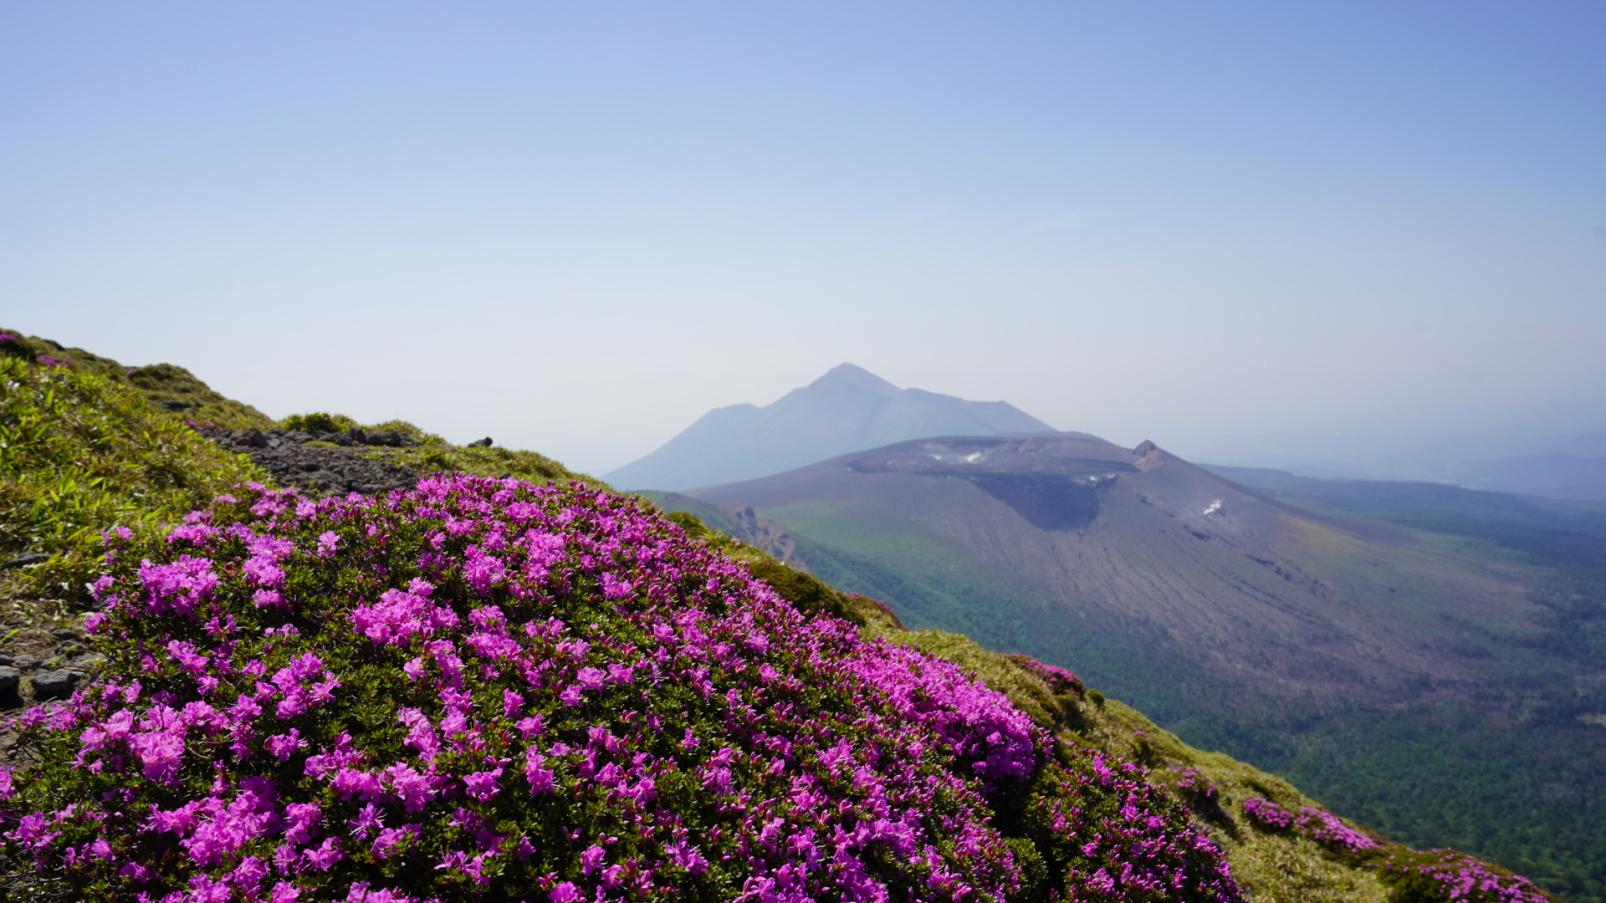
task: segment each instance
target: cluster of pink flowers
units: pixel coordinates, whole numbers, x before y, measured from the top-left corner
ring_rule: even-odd
[[[1419,895],[1411,898],[1442,899],[1446,903],[1546,903],[1550,899],[1525,877],[1502,871],[1496,871],[1482,861],[1452,850],[1434,850],[1424,853],[1410,853],[1397,856],[1388,865],[1393,882],[1404,885]]]
[[[692,897],[761,900],[1003,899],[1021,887],[1022,872],[992,815],[1005,800],[1020,800],[1047,758],[1048,737],[1019,710],[950,663],[861,635],[843,620],[804,617],[766,586],[637,502],[585,489],[447,475],[383,497],[313,500],[255,485],[187,518],[155,549],[113,534],[92,628],[109,639],[112,679],[21,716],[18,726],[42,762],[14,785],[6,775],[0,837],[76,887],[167,902],[234,899],[403,901],[468,896],[559,900]],[[1129,827],[1149,845],[1179,842],[1140,818]],[[1097,835],[1112,863],[1130,846],[1117,832]],[[1218,850],[1203,868],[1226,875]]]
[[[1052,898],[1073,901],[1234,901],[1243,899],[1220,848],[1190,819],[1186,808],[1175,803],[1148,780],[1142,768],[1132,763],[1110,764],[1100,752],[1086,750],[1072,767],[1049,765],[1039,779],[1042,789],[1029,803],[1028,819],[1046,839],[1037,846],[1047,852],[1051,865],[1065,877]]]
[[[1278,804],[1260,797],[1249,797],[1240,804],[1246,817],[1260,826],[1269,830],[1284,831],[1292,829],[1294,822],[1294,816],[1289,810]]]
[[[1085,691],[1084,685],[1078,676],[1070,670],[1040,661],[1027,655],[1017,654],[1009,656],[1015,664],[1043,679],[1053,693],[1072,693],[1081,697]]]
[[[1206,777],[1195,768],[1184,768],[1177,772],[1178,778],[1175,787],[1177,794],[1190,808],[1196,814],[1206,818],[1218,819],[1223,816],[1220,806],[1218,788]]]
[[[1297,815],[1277,803],[1258,797],[1252,797],[1243,801],[1242,809],[1247,818],[1264,828],[1276,831],[1290,831],[1334,850],[1355,852],[1376,849],[1381,845],[1376,839],[1345,824],[1330,812],[1316,807],[1301,806]]]
[[[846,667],[887,694],[901,717],[930,727],[942,739],[962,767],[984,779],[990,788],[1003,780],[1025,781],[1036,771],[1046,748],[1046,736],[1002,695],[978,684],[957,665],[907,648],[878,643],[864,644]]]

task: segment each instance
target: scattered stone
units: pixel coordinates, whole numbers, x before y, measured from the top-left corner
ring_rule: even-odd
[[[475,441],[468,443],[468,447],[490,447],[494,444],[492,438],[487,436]]]
[[[14,694],[20,682],[21,673],[17,668],[6,666],[0,666],[0,698]]]
[[[78,672],[64,669],[58,669],[34,674],[31,681],[37,699],[50,699],[63,698],[70,695],[82,675]]]
[[[106,656],[95,653],[91,653],[77,658],[69,663],[71,670],[86,673],[92,673],[99,670],[107,661]]]
[[[17,568],[39,564],[49,559],[50,555],[40,552],[31,551],[22,553],[7,560],[0,567],[7,569]]]
[[[51,630],[51,636],[58,640],[75,640],[80,638],[79,634],[76,630],[69,628],[59,628]]]
[[[19,669],[26,671],[36,668],[42,663],[42,660],[31,656],[17,656],[12,664]]]
[[[14,665],[15,661],[12,655],[6,654],[0,654],[0,666],[9,666]]]

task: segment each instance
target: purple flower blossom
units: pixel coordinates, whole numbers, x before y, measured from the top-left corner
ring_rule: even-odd
[[[316,553],[321,558],[330,558],[335,555],[339,542],[339,535],[332,530],[328,530],[318,535]]]

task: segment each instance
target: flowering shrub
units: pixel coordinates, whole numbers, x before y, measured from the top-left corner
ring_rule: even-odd
[[[1275,831],[1289,831],[1318,843],[1332,850],[1356,852],[1377,849],[1380,845],[1375,839],[1346,825],[1330,812],[1316,807],[1302,806],[1297,816],[1277,803],[1258,797],[1243,800],[1242,807],[1245,816],[1264,829]]]
[[[1068,669],[1042,662],[1032,657],[1021,654],[1010,655],[1010,660],[1023,669],[1043,679],[1053,694],[1070,693],[1079,697],[1084,695],[1085,691],[1084,685],[1078,676]]]
[[[1287,831],[1292,828],[1294,820],[1293,814],[1285,808],[1278,804],[1260,797],[1251,797],[1242,802],[1241,807],[1246,817],[1264,829],[1275,831]]]
[[[1375,839],[1346,825],[1335,816],[1325,810],[1312,807],[1301,807],[1301,812],[1296,821],[1296,828],[1305,836],[1328,848],[1343,851],[1359,851],[1375,849],[1381,846]]]
[[[1187,810],[1163,795],[1137,766],[1128,762],[1111,767],[1100,752],[1082,751],[1071,766],[1047,765],[1028,803],[1028,825],[1038,849],[1043,852],[1053,873],[1063,875],[1063,884],[1055,888],[1052,898],[1074,901],[1226,901],[1243,899],[1219,847],[1189,820]]]
[[[1178,770],[1175,790],[1178,796],[1196,816],[1219,822],[1225,819],[1225,814],[1220,805],[1219,790],[1210,780],[1196,769],[1188,767]]]
[[[1545,903],[1549,898],[1525,878],[1451,850],[1434,850],[1425,852],[1405,851],[1391,857],[1384,873],[1385,879],[1391,886],[1391,903]]]
[[[186,517],[156,550],[110,534],[107,571],[93,586],[102,607],[85,625],[107,639],[113,679],[21,717],[22,741],[40,761],[22,780],[0,779],[0,824],[5,841],[91,898],[143,895],[150,900],[302,899],[415,900],[439,897],[813,899],[998,899],[1020,888],[1020,868],[992,819],[991,803],[1044,783],[1045,736],[1024,715],[951,664],[860,635],[836,618],[807,619],[740,568],[631,501],[587,490],[458,476],[431,478],[381,499],[308,499],[254,485]],[[1232,898],[1224,860],[1172,813],[1144,816],[1157,801],[1135,773],[1115,777],[1099,762],[1085,782],[1056,766],[1035,798],[1066,869],[1097,863],[1116,883],[1098,899],[1146,899],[1150,886],[1216,887]],[[1103,808],[1050,801],[1062,789],[1095,790]],[[1093,869],[1065,886],[1101,887]]]

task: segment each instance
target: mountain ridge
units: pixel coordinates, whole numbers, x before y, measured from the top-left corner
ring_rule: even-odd
[[[960,432],[991,434],[1047,432],[1053,428],[1004,401],[979,402],[916,388],[901,388],[857,365],[842,362],[805,386],[794,388],[767,406],[741,403],[713,408],[648,455],[603,475],[606,480],[625,488],[645,488],[675,491],[775,473],[835,455],[905,439]]]

